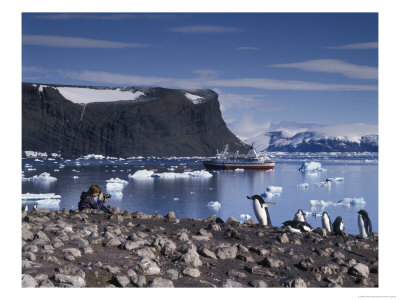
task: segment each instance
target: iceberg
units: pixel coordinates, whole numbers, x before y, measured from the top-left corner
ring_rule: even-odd
[[[252,218],[251,217],[249,214],[241,214],[240,217],[242,219],[246,220],[246,221]]]
[[[208,206],[213,208],[215,209],[219,209],[221,206],[221,204],[217,201],[210,201],[208,204]]]
[[[243,172],[246,171],[242,168],[237,168],[236,167],[235,172]]]
[[[212,174],[205,170],[199,170],[201,171],[184,172],[184,174],[186,174],[190,176],[190,177],[194,177],[209,178],[213,176]]]
[[[315,173],[320,172],[326,170],[321,168],[321,163],[317,162],[303,162],[303,163],[299,171],[305,173]]]
[[[310,205],[313,206],[319,206],[323,207],[330,206],[337,206],[337,203],[331,201],[317,200],[310,200]]]
[[[48,173],[44,172],[39,175],[34,175],[34,176],[29,178],[23,177],[22,178],[23,181],[55,181],[58,179],[50,176],[50,173]]]
[[[266,192],[270,192],[281,193],[283,188],[278,186],[267,186],[266,190],[268,191]]]
[[[107,181],[106,187],[107,191],[114,192],[118,192],[122,191],[122,190],[128,183],[127,181],[117,178],[112,178],[108,180]]]
[[[112,178],[106,181],[108,183],[117,183],[125,185],[128,184],[128,181],[120,179],[116,177],[117,178]]]
[[[307,183],[300,183],[302,184],[297,184],[297,187],[302,188],[304,189],[309,188],[309,184]]]
[[[144,170],[140,170],[136,171],[133,175],[129,174],[128,177],[128,178],[137,179],[146,179],[151,178],[151,177],[154,173],[154,171],[150,171],[145,169]]]
[[[350,205],[352,206],[359,205],[364,205],[366,204],[366,200],[365,202],[364,197],[360,197],[362,198],[344,198],[338,201],[339,206],[340,205],[344,205],[346,206]]]
[[[35,194],[25,193],[27,194],[22,194],[22,204],[36,204],[38,208],[57,209],[59,209],[59,205],[61,200],[61,196],[53,193],[43,194]]]
[[[262,193],[261,196],[267,198],[279,197],[280,195],[280,193],[266,192],[264,193]]]

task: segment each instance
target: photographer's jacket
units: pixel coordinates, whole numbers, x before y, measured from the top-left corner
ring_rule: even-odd
[[[94,197],[87,192],[82,192],[81,196],[80,197],[80,201],[78,205],[78,209],[83,209],[87,208],[94,209],[102,209],[104,204],[104,202],[98,199],[98,196]]]

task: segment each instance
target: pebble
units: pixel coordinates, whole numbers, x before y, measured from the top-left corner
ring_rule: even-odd
[[[173,288],[174,286],[172,281],[170,280],[159,277],[156,277],[149,286],[151,287],[162,288]]]
[[[196,268],[185,268],[182,272],[182,274],[192,277],[196,278],[200,276],[201,275],[200,271]]]

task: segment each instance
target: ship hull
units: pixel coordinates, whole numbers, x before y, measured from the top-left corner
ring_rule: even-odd
[[[237,163],[221,162],[203,161],[203,165],[204,165],[206,169],[228,170],[232,170],[240,168],[240,169],[257,170],[266,170],[273,169],[275,164],[274,162],[258,163]]]

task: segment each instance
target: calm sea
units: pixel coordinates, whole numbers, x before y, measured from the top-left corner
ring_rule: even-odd
[[[376,159],[369,160],[361,159],[312,159],[312,161],[319,162],[326,171],[313,175],[304,174],[298,171],[305,158],[277,159],[275,169],[271,171],[209,171],[213,176],[209,178],[164,178],[130,179],[128,175],[144,169],[159,173],[170,172],[179,173],[204,169],[200,159],[146,159],[142,158],[121,160],[120,159],[85,159],[71,160],[23,159],[23,168],[25,179],[46,172],[58,179],[53,181],[22,181],[22,193],[41,194],[54,193],[61,196],[61,200],[38,201],[39,207],[54,209],[76,209],[81,191],[86,191],[92,183],[96,183],[102,187],[103,191],[107,192],[106,183],[112,178],[118,178],[128,182],[119,191],[109,190],[112,195],[109,205],[125,210],[164,215],[173,210],[179,219],[185,217],[203,219],[213,215],[226,220],[230,215],[243,222],[250,218],[256,220],[252,207],[252,202],[245,196],[265,193],[268,186],[282,187],[281,193],[265,200],[276,202],[269,210],[273,226],[281,226],[282,222],[292,219],[298,208],[308,212],[307,221],[314,227],[321,226],[320,212],[327,211],[333,221],[338,216],[342,216],[347,233],[358,234],[357,211],[362,208],[368,211],[374,232],[378,232],[378,164]],[[358,199],[363,198],[365,204],[355,204],[348,206],[334,205],[344,198]],[[330,177],[343,177],[343,182],[334,182],[329,186],[318,186],[319,183]],[[318,206],[310,206],[310,200],[330,201],[330,205],[324,207]],[[297,185],[303,183],[308,183],[308,189]],[[36,200],[32,200],[28,202],[31,207]]]

